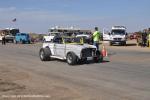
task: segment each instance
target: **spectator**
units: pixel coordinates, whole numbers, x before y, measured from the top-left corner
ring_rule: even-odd
[[[98,27],[95,27],[95,31],[92,36],[93,36],[93,43],[97,48],[97,50],[99,50],[99,46],[100,36],[100,32],[98,31]]]
[[[145,47],[146,46],[147,38],[147,33],[145,32],[143,33],[142,34],[142,45],[140,46]]]
[[[6,45],[6,43],[5,34],[2,38],[2,45]]]

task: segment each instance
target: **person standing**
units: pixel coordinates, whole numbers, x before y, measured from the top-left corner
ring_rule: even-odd
[[[146,46],[147,38],[147,33],[145,32],[143,33],[142,34],[142,47],[145,47]]]
[[[93,36],[93,43],[97,48],[97,50],[99,50],[99,46],[100,36],[100,32],[98,31],[98,27],[95,27],[95,31],[92,36]]]
[[[6,40],[4,35],[2,38],[2,45],[6,45]]]
[[[148,40],[147,43],[148,41],[147,46],[150,47],[150,32],[149,31],[147,38]]]

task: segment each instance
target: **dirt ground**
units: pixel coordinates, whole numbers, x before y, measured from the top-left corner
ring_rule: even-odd
[[[137,47],[134,41],[129,41],[127,46],[111,46],[111,47],[106,44],[105,45],[108,50],[109,56],[109,62],[102,63],[98,64],[86,64],[75,66],[70,66],[63,61],[41,62],[38,56],[38,52],[41,44],[22,45],[23,44],[8,44],[5,46],[0,45],[0,100],[150,100],[150,85],[149,87],[150,82],[148,79],[150,78],[149,67],[149,56],[150,48],[145,48]],[[141,59],[145,59],[142,62]]]
[[[1,97],[0,100],[2,99],[15,100],[19,98],[21,98],[21,100],[34,100],[32,99],[39,100],[77,100],[80,98],[81,100],[81,97],[79,93],[73,89],[69,88],[62,83],[61,83],[54,79],[48,79],[45,77],[39,77],[41,76],[36,74],[36,75],[32,73],[27,71],[23,71],[18,68],[17,69],[12,66],[5,64],[0,64],[0,93]]]
[[[3,53],[1,51],[0,64],[0,100],[18,100],[16,99],[23,100],[34,100],[32,99],[39,100],[78,100],[78,98],[82,98],[76,90],[75,92],[75,89],[68,88],[63,82],[62,84],[60,80],[59,82],[58,79],[52,78],[52,79],[36,74],[31,71],[27,71],[18,67],[21,67],[20,64],[25,64],[23,63],[18,64],[17,61],[19,59],[13,59],[15,56],[14,57],[1,54]],[[9,45],[11,49],[11,45],[13,47],[15,47],[11,44],[7,44],[5,49],[9,49],[6,47]],[[16,48],[12,48],[14,49]]]

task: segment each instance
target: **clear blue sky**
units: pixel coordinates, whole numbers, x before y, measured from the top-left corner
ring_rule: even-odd
[[[73,26],[88,29],[92,29],[96,26],[98,26],[101,30],[104,28],[110,29],[112,25],[122,25],[126,26],[129,32],[132,32],[142,30],[142,29],[150,27],[150,0],[0,0],[0,28],[12,27],[19,28],[23,32],[31,32],[42,33],[46,33],[50,27],[55,26],[64,26],[62,27]],[[17,20],[14,24],[11,20],[17,17]]]

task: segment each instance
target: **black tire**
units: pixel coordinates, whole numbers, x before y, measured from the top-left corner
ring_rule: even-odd
[[[127,46],[126,42],[124,42],[124,46]]]
[[[103,61],[103,57],[100,51],[96,51],[96,57],[94,57],[94,62],[99,63],[97,62],[102,62]]]
[[[19,41],[23,44],[24,44],[24,41],[23,40]]]
[[[14,38],[13,43],[16,43]]]
[[[122,45],[125,46],[126,46],[126,42],[123,42]]]
[[[77,56],[72,52],[71,52],[67,54],[66,59],[66,60],[69,65],[73,65],[77,64]]]
[[[25,40],[22,40],[22,44],[25,44],[26,43]]]
[[[28,40],[28,44],[31,44],[30,40],[29,42]]]
[[[109,45],[112,46],[112,42],[110,40]]]
[[[87,63],[87,58],[83,58],[85,59],[80,59],[79,62],[80,64],[84,64]]]
[[[18,44],[18,41],[15,41],[15,44]]]
[[[147,47],[149,47],[150,43],[149,45],[149,40],[147,43]]]
[[[41,48],[39,54],[41,61],[50,61],[52,59],[50,58],[51,52],[49,48],[48,48]]]

